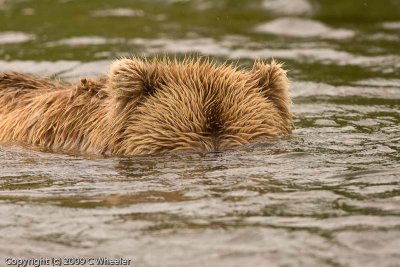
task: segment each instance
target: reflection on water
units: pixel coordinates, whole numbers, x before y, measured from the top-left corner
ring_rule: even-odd
[[[313,8],[311,3],[307,0],[264,0],[262,4],[264,8],[275,13],[285,15],[311,15],[313,12]]]
[[[27,42],[33,39],[34,39],[34,35],[21,32],[0,32],[0,44],[10,44]]]
[[[119,8],[115,9],[110,9],[100,10],[96,10],[91,13],[92,16],[105,17],[128,17],[143,16],[144,14],[145,13],[141,10],[135,10],[127,8]]]
[[[33,148],[10,145],[0,147],[0,257],[61,256],[102,256],[131,258],[134,266],[266,266],[340,266],[398,266],[400,259],[400,103],[399,4],[393,1],[369,2],[354,0],[352,6],[336,1],[207,1],[124,1],[58,1],[58,5],[49,5],[47,0],[23,1],[0,1],[0,71],[14,70],[71,80],[105,73],[113,57],[133,54],[151,55],[166,53],[180,54],[195,53],[215,56],[221,61],[232,60],[248,67],[255,58],[268,59],[272,57],[285,61],[291,77],[296,129],[290,138],[261,143],[222,153],[200,154],[185,154],[128,158],[90,158],[74,155],[55,154]]]
[[[382,24],[384,25],[382,25],[384,29],[395,30],[399,30],[400,28],[400,21],[396,21],[398,22],[386,22]]]
[[[349,38],[354,37],[354,32],[350,30],[344,29],[333,29],[319,22],[307,19],[291,18],[280,18],[258,26],[256,28],[257,31],[277,35],[284,35],[296,37],[317,37],[331,39],[345,39]]]

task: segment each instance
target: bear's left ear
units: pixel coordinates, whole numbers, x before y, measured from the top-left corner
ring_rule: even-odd
[[[290,111],[290,106],[291,102],[289,94],[289,81],[287,77],[287,71],[283,69],[281,64],[278,63],[273,59],[269,65],[261,61],[256,61],[253,66],[252,70],[250,72],[250,81],[258,88],[265,98],[269,100],[278,110],[284,120],[285,119],[289,123],[292,119],[292,115]]]
[[[108,83],[106,87],[107,93],[117,99],[126,100],[138,98],[144,95],[149,95],[153,93],[158,82],[159,77],[157,64],[139,59],[128,59],[126,58],[115,61],[111,66],[108,76]]]

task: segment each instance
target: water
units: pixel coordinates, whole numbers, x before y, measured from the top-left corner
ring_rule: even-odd
[[[21,1],[1,0],[0,5],[0,70],[14,70],[72,80],[106,72],[110,61],[117,56],[167,54],[203,54],[249,66],[255,58],[275,58],[285,62],[290,71],[296,128],[292,136],[285,139],[257,144],[222,153],[172,155],[126,158],[89,158],[75,155],[55,154],[33,148],[10,145],[0,147],[0,266],[5,266],[4,257],[122,257],[132,259],[133,266],[400,266],[400,52],[400,2],[391,0],[372,1],[306,1],[222,1],[195,0],[141,1],[107,1],[49,0]]]

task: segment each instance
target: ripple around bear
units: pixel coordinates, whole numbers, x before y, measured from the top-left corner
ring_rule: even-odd
[[[269,65],[257,60],[251,70],[240,70],[230,65],[218,65],[207,59],[187,59],[180,62],[175,59],[130,59],[124,58],[113,63],[107,76],[92,81],[84,79],[78,84],[68,84],[39,78],[19,73],[0,73],[0,143],[15,142],[29,144],[57,151],[65,151],[89,154],[135,155],[161,153],[173,151],[215,151],[227,149],[265,138],[276,138],[291,132],[292,119],[286,72],[273,60]]]

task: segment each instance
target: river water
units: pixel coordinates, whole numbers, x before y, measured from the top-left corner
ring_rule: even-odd
[[[169,155],[125,158],[90,158],[77,155],[56,154],[34,148],[14,145],[0,146],[0,266],[6,266],[5,258],[58,257],[103,257],[132,259],[130,266],[400,266],[400,2],[393,0],[369,1],[295,0],[236,1],[184,0],[148,1],[0,0],[0,70],[20,71],[69,80],[106,73],[110,62],[119,56],[167,54],[179,55],[197,54],[214,56],[220,61],[235,61],[247,68],[255,58],[268,59],[272,57],[284,62],[290,76],[296,127],[292,136],[285,139],[261,143],[222,153]]]

